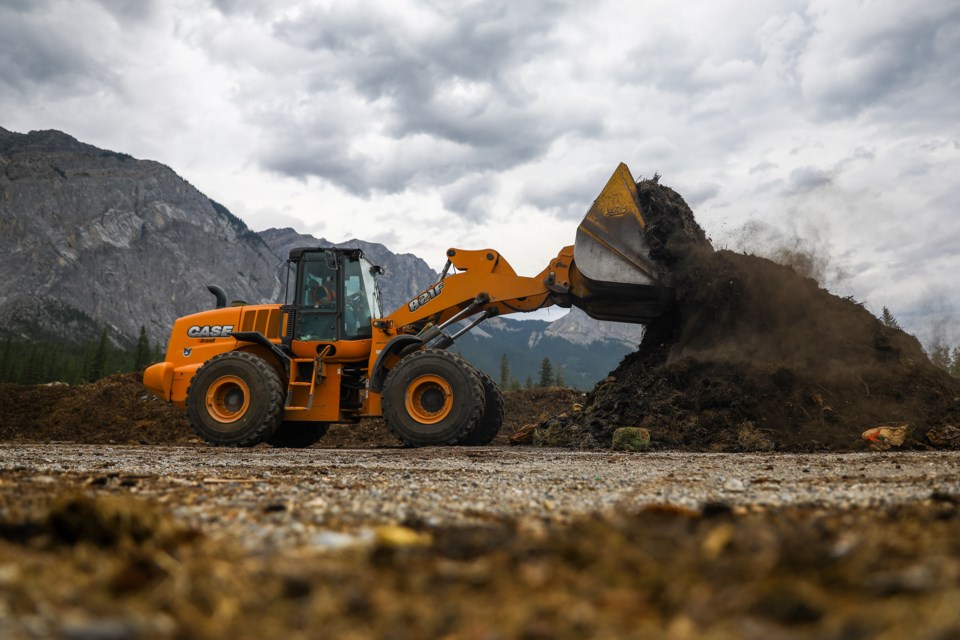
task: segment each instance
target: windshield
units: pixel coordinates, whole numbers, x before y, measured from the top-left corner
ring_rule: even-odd
[[[367,338],[372,336],[371,318],[381,316],[379,296],[372,265],[365,259],[358,257],[351,257],[346,260],[344,267],[344,337],[348,339]]]

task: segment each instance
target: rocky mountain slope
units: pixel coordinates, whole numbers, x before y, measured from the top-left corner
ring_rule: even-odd
[[[153,340],[165,341],[175,317],[210,307],[212,298],[205,288],[208,283],[219,283],[235,297],[258,303],[280,296],[275,257],[265,243],[242,222],[162,164],[92,147],[58,131],[34,131],[23,135],[0,129],[0,274],[0,318],[7,332],[32,337],[39,331],[83,338],[85,333],[97,330],[98,321],[112,326],[115,340],[136,338],[142,324]]]
[[[582,345],[590,345],[597,342],[608,341],[621,344],[634,350],[643,338],[643,325],[614,322],[603,322],[592,319],[580,309],[572,308],[568,314],[550,323],[544,331],[545,336],[558,338]]]

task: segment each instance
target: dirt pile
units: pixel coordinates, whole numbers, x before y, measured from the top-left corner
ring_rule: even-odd
[[[189,425],[186,412],[157,398],[142,385],[139,375],[131,373],[112,376],[91,384],[76,386],[64,384],[36,385],[0,384],[0,404],[4,409],[0,422],[0,442],[71,442],[93,444],[192,444],[205,446]],[[583,399],[583,393],[576,390],[557,388],[543,388],[504,393],[505,415],[504,424],[493,444],[507,444],[509,436],[524,426],[537,423],[556,413],[558,407],[566,407]],[[315,446],[323,448],[353,448],[398,447],[399,443],[379,419],[368,419],[356,424],[333,424],[327,435]]]
[[[0,424],[0,441],[45,442],[54,441],[86,443],[151,444],[185,444],[196,440],[184,412],[156,397],[143,386],[137,374],[122,374],[103,379],[95,383],[78,386],[57,383],[45,385],[0,384],[0,404],[5,408]]]
[[[611,375],[590,393],[583,414],[549,421],[542,426],[556,435],[553,441],[562,446],[608,447],[615,428],[636,425],[650,430],[654,446],[709,451],[764,450],[846,450],[866,447],[859,434],[880,424],[909,424],[912,432],[905,446],[930,446],[926,431],[960,421],[960,383],[931,364],[916,339],[901,331],[885,327],[857,302],[830,294],[811,279],[789,268],[759,257],[714,250],[681,197],[672,190],[648,179],[637,184],[641,207],[648,224],[645,234],[653,257],[670,270],[677,305],[649,327],[639,350],[625,358]]]

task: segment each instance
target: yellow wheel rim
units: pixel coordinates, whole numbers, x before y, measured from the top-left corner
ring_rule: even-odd
[[[439,422],[449,415],[453,405],[453,392],[448,382],[440,376],[430,374],[419,376],[408,385],[405,397],[405,407],[408,414],[420,424],[434,424]]]
[[[232,423],[242,418],[247,412],[250,402],[250,394],[248,385],[240,377],[229,375],[220,377],[211,384],[206,393],[206,407],[211,417],[222,423]]]

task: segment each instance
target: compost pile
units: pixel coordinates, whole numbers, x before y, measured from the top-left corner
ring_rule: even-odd
[[[835,296],[793,269],[759,257],[723,250],[715,251],[680,194],[652,179],[638,182],[639,205],[648,224],[644,232],[653,258],[672,274],[676,307],[648,327],[641,345],[589,394],[583,411],[542,423],[540,442],[563,446],[610,447],[613,431],[624,425],[649,429],[652,447],[706,451],[771,450],[803,451],[860,449],[867,446],[860,436],[864,430],[883,425],[909,425],[906,448],[931,446],[925,435],[929,429],[957,424],[960,413],[960,383],[930,363],[916,339],[900,330],[888,328],[854,300]]]

